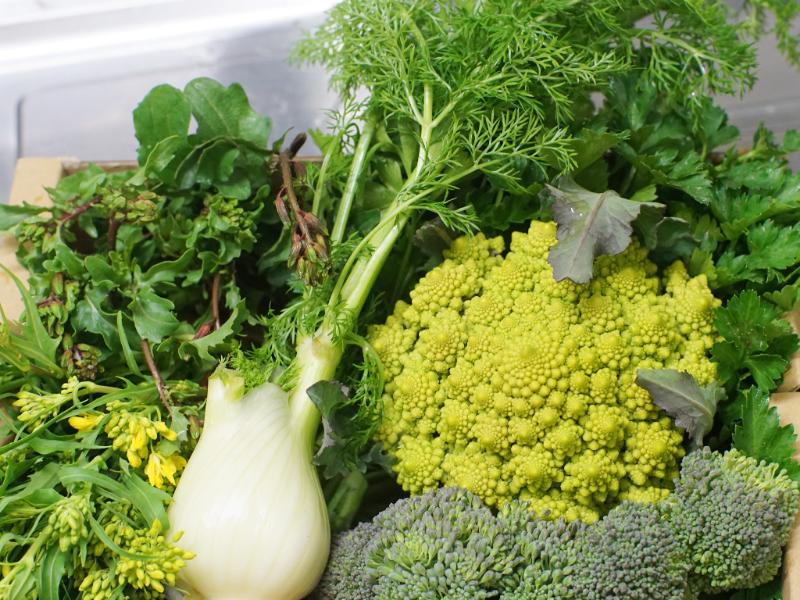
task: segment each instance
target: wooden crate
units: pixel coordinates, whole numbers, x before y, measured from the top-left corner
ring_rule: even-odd
[[[45,188],[55,186],[61,178],[84,167],[86,163],[73,158],[25,158],[18,160],[9,203],[18,204],[25,202],[45,206],[49,201]],[[777,406],[783,422],[793,424],[800,433],[800,353],[798,353],[785,377],[784,385],[772,397],[772,403]],[[783,600],[800,600],[800,515],[798,515],[784,561],[784,575]],[[16,286],[5,273],[0,272],[0,306],[11,319],[21,314],[22,306]],[[12,237],[6,234],[0,234],[0,262],[25,281],[25,271],[18,263],[15,256],[15,243]],[[108,170],[120,170],[135,167],[133,162],[99,162],[100,166]],[[800,312],[788,316],[793,326],[800,333]],[[796,457],[800,460],[800,443],[798,443],[798,453]]]

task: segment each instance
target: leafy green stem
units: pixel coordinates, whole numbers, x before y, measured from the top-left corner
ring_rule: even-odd
[[[368,117],[365,121],[357,144],[354,153],[352,165],[342,198],[339,204],[330,237],[332,243],[340,243],[344,238],[349,218],[355,197],[360,185],[375,130],[376,124],[373,117]]]

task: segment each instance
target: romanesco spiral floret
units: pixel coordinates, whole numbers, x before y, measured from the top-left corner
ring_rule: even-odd
[[[677,474],[677,462],[683,457],[684,453],[681,443],[683,437],[680,432],[670,428],[668,418],[664,417],[661,421],[651,422],[636,422],[631,425],[626,441],[626,450],[623,456],[629,478],[636,486],[643,486],[649,479],[672,480]]]
[[[681,368],[705,383],[715,378],[715,367],[707,355],[716,338],[711,324],[718,304],[703,277],[690,278],[681,265],[671,266],[660,281],[654,264],[647,260],[647,250],[635,242],[621,254],[597,259],[594,280],[584,285],[555,280],[547,256],[556,239],[556,224],[534,221],[527,232],[513,232],[508,253],[499,239],[480,236],[456,239],[441,265],[426,273],[411,294],[411,304],[400,303],[385,324],[373,327],[369,336],[386,366],[384,418],[376,436],[396,459],[394,468],[404,489],[414,495],[440,486],[461,485],[481,497],[487,504],[500,506],[519,496],[556,517],[594,519],[622,500],[622,496],[661,499],[669,490],[682,454],[680,433],[635,380],[638,368]]]

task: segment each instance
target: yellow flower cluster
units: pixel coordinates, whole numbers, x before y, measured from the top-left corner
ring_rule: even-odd
[[[163,489],[166,483],[175,485],[175,475],[186,465],[186,460],[178,454],[167,456],[152,449],[152,444],[160,438],[173,442],[177,437],[176,431],[171,430],[162,420],[154,420],[142,412],[130,411],[122,401],[112,401],[107,405],[109,417],[104,427],[104,431],[112,441],[112,448],[125,454],[132,467],[139,468],[146,462],[144,470],[151,485]],[[86,432],[95,429],[106,416],[105,414],[91,415],[87,414],[70,417],[69,423],[76,430]]]
[[[120,518],[115,517],[103,527],[106,534],[118,546],[126,550],[127,556],[115,556],[104,569],[103,560],[92,560],[88,571],[79,585],[82,600],[109,600],[115,596],[115,590],[123,583],[135,588],[137,598],[148,599],[163,598],[166,586],[175,586],[177,572],[195,555],[172,544],[177,541],[177,535],[171,542],[162,534],[160,521],[155,521],[149,529],[135,529]],[[94,548],[94,555],[98,559],[108,554],[108,549],[101,541]]]

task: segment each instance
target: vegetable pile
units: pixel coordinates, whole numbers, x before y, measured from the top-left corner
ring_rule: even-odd
[[[296,59],[323,64],[343,101],[326,131],[308,131],[322,153],[318,160],[298,160],[307,134],[270,140],[270,120],[254,111],[241,87],[200,78],[180,89],[158,85],[134,111],[139,166],[110,174],[95,165],[63,179],[50,193],[52,207],[0,205],[0,229],[14,233],[29,280],[18,283],[25,314],[4,316],[0,331],[0,600],[161,598],[172,588],[191,598],[500,598],[768,598],[779,598],[781,555],[798,505],[799,464],[793,460],[797,436],[768,403],[799,344],[784,315],[800,303],[800,182],[787,157],[800,148],[800,135],[789,131],[779,143],[765,128],[743,141],[710,95],[743,92],[755,81],[754,40],[771,28],[788,59],[800,63],[800,41],[792,35],[800,4],[753,0],[735,12],[720,0],[545,1],[493,0],[343,0],[297,48]]]

